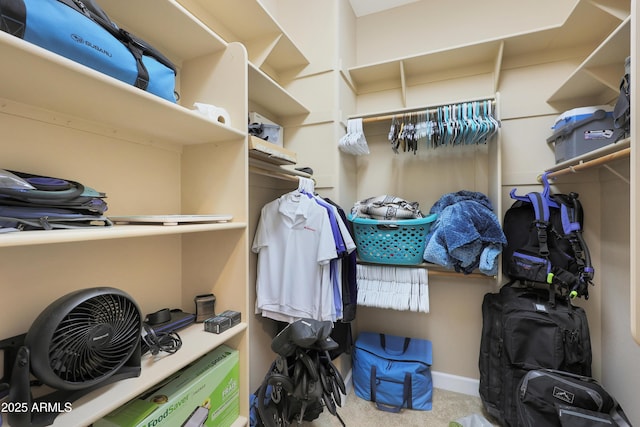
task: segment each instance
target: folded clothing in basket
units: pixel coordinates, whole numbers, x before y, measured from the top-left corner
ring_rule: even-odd
[[[410,202],[398,197],[389,195],[380,195],[382,196],[372,197],[356,202],[353,207],[351,213],[353,217],[368,218],[383,220],[408,219],[422,218],[423,216],[420,211],[418,202]]]

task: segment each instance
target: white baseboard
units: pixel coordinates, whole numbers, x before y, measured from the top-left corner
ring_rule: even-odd
[[[473,396],[479,396],[479,380],[474,379],[440,372],[432,372],[433,388],[437,388],[460,393]],[[352,370],[350,369],[344,378],[345,386],[347,391],[347,395],[353,390],[352,374]]]
[[[437,388],[474,396],[479,396],[479,380],[445,373],[432,371],[433,387]]]
[[[345,387],[346,391],[346,393],[348,396],[353,389],[352,370],[353,369],[350,369],[347,374],[344,378]]]

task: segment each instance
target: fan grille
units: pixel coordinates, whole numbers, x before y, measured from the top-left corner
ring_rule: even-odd
[[[53,334],[49,348],[49,358],[50,368],[60,379],[72,383],[83,383],[97,379],[112,373],[126,362],[133,352],[140,338],[141,315],[136,305],[129,299],[122,295],[114,294],[106,294],[93,297],[77,305],[61,320]]]

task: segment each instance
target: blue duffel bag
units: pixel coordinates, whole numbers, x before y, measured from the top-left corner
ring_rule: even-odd
[[[175,85],[176,68],[168,59],[147,43],[117,26],[93,0],[0,0],[0,30],[63,56],[122,81],[176,103]]]
[[[375,402],[378,409],[390,412],[398,412],[404,408],[416,410],[432,410],[432,379],[431,375],[432,353],[432,343],[428,340],[411,338],[368,332],[361,332],[356,340],[353,352],[353,382],[356,395],[363,399]]]

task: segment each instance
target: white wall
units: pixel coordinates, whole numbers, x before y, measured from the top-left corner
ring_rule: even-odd
[[[629,227],[624,225],[629,224],[629,184],[603,168],[600,173],[602,183],[601,192],[601,201],[602,231],[600,240],[602,257],[600,281],[597,285],[601,288],[602,302],[602,319],[601,323],[602,347],[602,381],[604,386],[612,392],[634,424],[640,423],[640,408],[637,404],[637,397],[640,392],[640,371],[635,368],[640,357],[640,347],[629,336],[630,313],[629,306],[629,267],[630,263],[629,252]],[[629,178],[629,163],[625,160],[609,165],[617,172]]]

